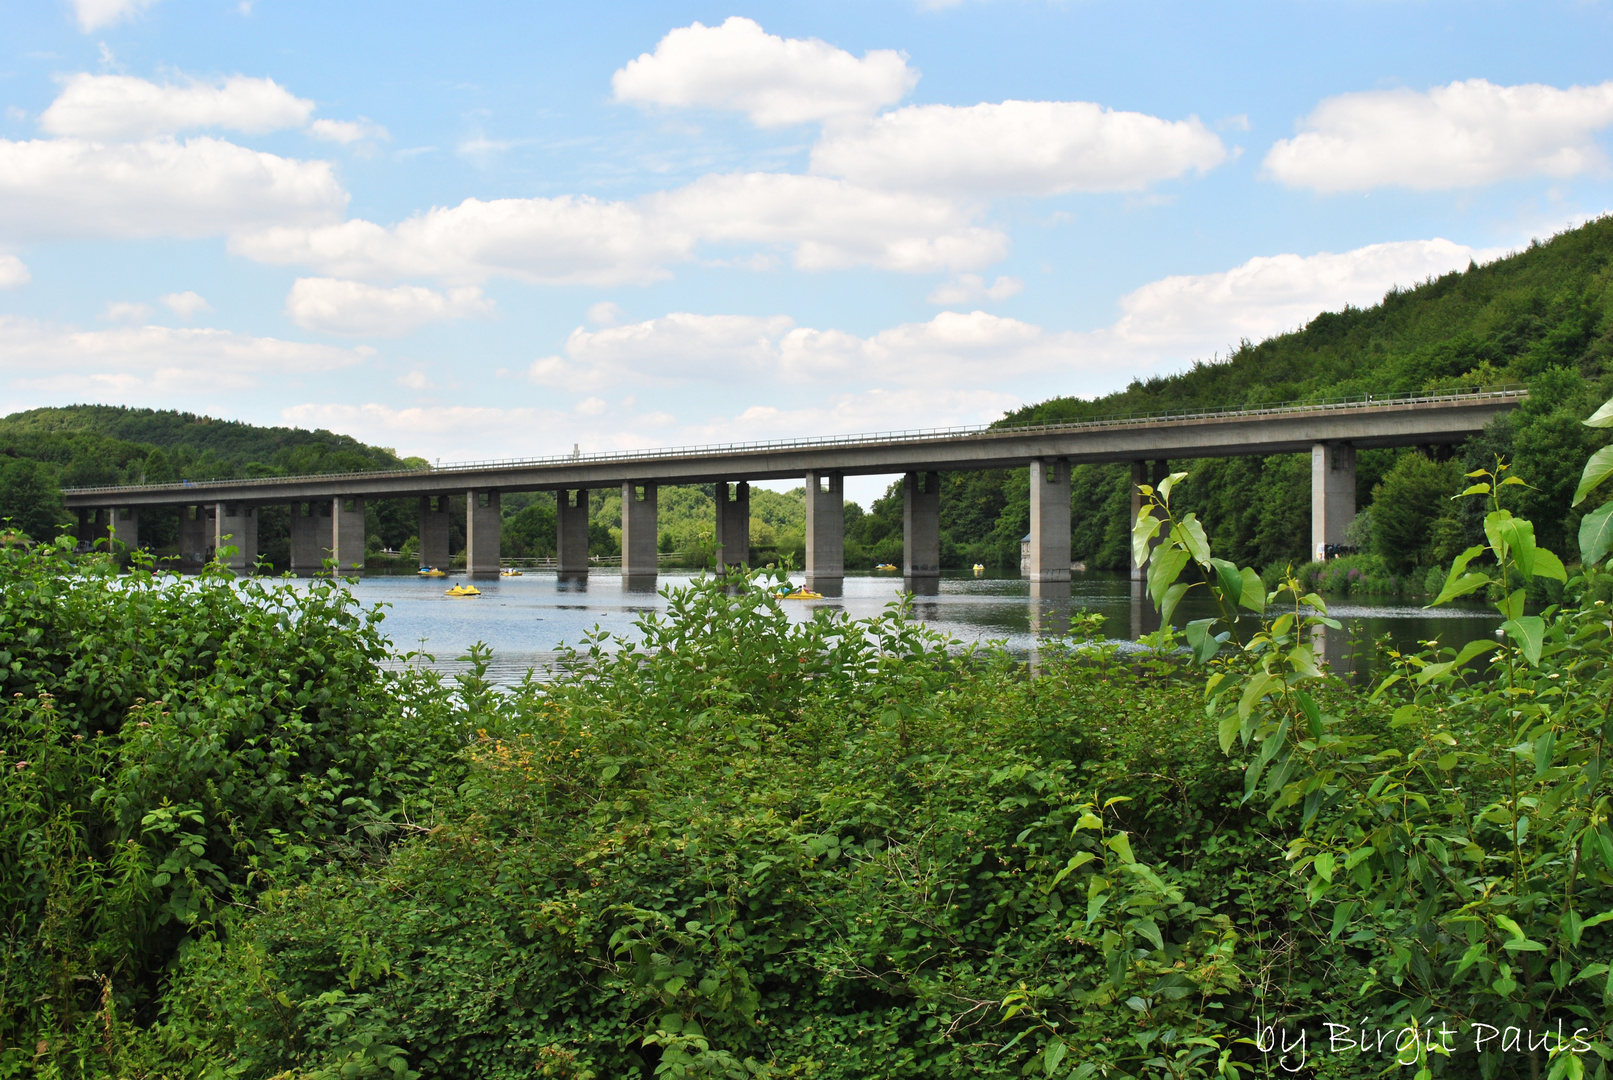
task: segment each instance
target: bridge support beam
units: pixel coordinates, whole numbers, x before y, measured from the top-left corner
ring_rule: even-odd
[[[1138,489],[1139,485],[1148,484],[1155,487],[1169,476],[1169,462],[1165,460],[1157,460],[1152,463],[1152,476],[1150,476],[1149,463],[1145,461],[1134,461],[1131,465],[1131,523],[1134,527],[1146,501]],[[1131,573],[1133,581],[1146,581],[1146,568],[1133,565]],[[1157,545],[1160,538],[1156,537],[1153,547]]]
[[[576,489],[574,501],[570,490],[557,490],[557,569],[560,574],[587,574],[589,569],[588,554],[588,533],[589,517],[587,489]]]
[[[298,576],[311,576],[322,572],[324,560],[330,555],[329,545],[332,538],[332,526],[329,514],[332,503],[323,499],[315,502],[297,502],[290,506],[290,572]]]
[[[236,502],[218,502],[214,507],[212,545],[217,553],[227,546],[234,547],[237,553],[220,559],[223,564],[238,572],[248,571],[255,565],[257,556],[257,517],[254,506]]]
[[[499,573],[499,561],[501,550],[501,494],[498,490],[472,491],[466,495],[466,572],[469,577],[478,578],[498,577]]]
[[[1033,459],[1030,464],[1030,556],[1029,579],[1033,582],[1068,582],[1071,577],[1071,471],[1069,461],[1060,459]]]
[[[1336,443],[1316,443],[1312,449],[1312,554],[1315,562],[1327,559],[1327,547],[1346,544],[1345,531],[1356,514],[1356,452],[1352,444]]]
[[[212,541],[207,529],[208,524],[205,507],[194,504],[186,504],[179,507],[178,550],[181,566],[197,567],[207,562],[207,549]]]
[[[335,553],[338,573],[346,571],[362,571],[364,567],[366,544],[365,520],[365,500],[361,497],[346,498],[338,497],[332,500],[332,527],[330,548]]]
[[[117,545],[122,545],[131,550],[138,549],[138,534],[139,510],[134,506],[108,509],[108,524],[113,545],[113,550],[117,550]]]
[[[843,589],[844,571],[844,502],[842,474],[810,471],[805,475],[806,588],[829,595],[840,595]]]
[[[445,571],[450,567],[450,552],[451,518],[448,505],[449,496],[421,496],[419,500],[418,531],[418,562],[421,569],[435,568]]]
[[[724,571],[730,567],[748,566],[750,541],[749,485],[744,480],[734,484],[731,497],[727,480],[715,484],[716,522],[716,538],[718,546],[718,571]]]
[[[939,472],[908,472],[904,479],[904,526],[903,575],[909,584],[915,579],[938,579],[940,571]]]
[[[658,575],[658,486],[653,483],[636,484],[626,480],[622,485],[621,503],[622,509],[622,530],[621,541],[622,559],[621,570],[623,578],[643,583],[651,581]]]

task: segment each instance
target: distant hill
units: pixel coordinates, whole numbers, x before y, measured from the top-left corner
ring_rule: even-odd
[[[1581,511],[1568,506],[1582,463],[1604,437],[1578,422],[1613,392],[1613,216],[1605,216],[1504,258],[1389,292],[1376,306],[1321,313],[1302,329],[1238,347],[1227,360],[1197,362],[1181,373],[1135,381],[1123,391],[1095,398],[1058,397],[1012,412],[1001,423],[1080,420],[1482,384],[1521,383],[1530,386],[1531,401],[1483,438],[1470,441],[1457,463],[1470,468],[1504,455],[1532,487],[1517,490],[1515,509],[1533,518],[1544,541],[1569,555]],[[1171,463],[1192,473],[1176,502],[1205,520],[1220,554],[1261,567],[1309,559],[1309,458],[1287,455]],[[957,566],[977,561],[1012,567],[1029,520],[1025,470],[947,474],[942,488],[943,564]],[[1401,566],[1428,565],[1473,541],[1479,520],[1469,512],[1426,497],[1433,474],[1407,459],[1412,450],[1378,450],[1360,454],[1357,506],[1371,506],[1377,491],[1419,491],[1415,522],[1393,542],[1371,539],[1371,514],[1356,531],[1363,544]],[[1074,469],[1073,557],[1095,567],[1122,570],[1129,561],[1129,473],[1126,467],[1096,465]],[[896,488],[859,527],[870,535],[900,538],[901,500]]]

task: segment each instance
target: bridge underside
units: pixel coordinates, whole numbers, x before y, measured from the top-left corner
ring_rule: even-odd
[[[462,496],[466,505],[467,571],[475,576],[498,574],[501,494],[511,492],[556,491],[560,567],[568,573],[588,572],[587,491],[615,489],[623,493],[623,573],[639,580],[654,576],[658,486],[714,483],[720,492],[714,525],[720,566],[744,563],[749,557],[748,481],[806,479],[808,578],[819,591],[834,592],[844,574],[841,483],[847,475],[904,473],[905,576],[916,585],[934,579],[939,567],[938,473],[1031,466],[1030,529],[1023,566],[1032,582],[1057,584],[1070,578],[1070,466],[1093,463],[1132,463],[1135,478],[1149,461],[1157,474],[1170,460],[1297,453],[1312,455],[1312,557],[1334,554],[1355,511],[1355,456],[1360,449],[1414,445],[1439,446],[1461,442],[1521,401],[1522,394],[1492,392],[1325,409],[1316,407],[1034,429],[989,429],[960,435],[825,440],[811,445],[754,447],[410,472],[266,479],[64,492],[68,507],[80,510],[81,532],[132,546],[137,543],[140,507],[182,506],[181,554],[200,557],[234,546],[228,565],[244,569],[256,562],[258,506],[293,503],[292,569],[312,573],[334,558],[341,571],[363,567],[364,499],[419,498],[421,566],[447,565],[447,497]]]

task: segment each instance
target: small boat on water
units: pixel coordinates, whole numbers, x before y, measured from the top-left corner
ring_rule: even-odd
[[[447,576],[446,572],[438,568],[432,567],[422,567],[417,572],[417,576],[425,578],[441,578]]]
[[[824,599],[823,594],[808,589],[803,586],[787,592],[779,592],[774,595],[779,599],[786,600],[803,600]]]
[[[973,571],[977,576],[983,574],[985,570],[985,565],[977,563],[972,566]]]
[[[874,569],[878,571],[895,571],[899,568],[893,564],[886,563],[877,565]]]
[[[500,574],[501,577],[517,577],[524,576],[522,571],[518,569],[507,568],[501,569]]]
[[[481,595],[481,591],[472,585],[464,584],[458,584],[445,591],[445,595],[451,597],[468,597]]]

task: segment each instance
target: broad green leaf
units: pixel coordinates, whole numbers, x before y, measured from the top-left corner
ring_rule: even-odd
[[[1187,477],[1188,473],[1184,471],[1172,473],[1158,485],[1159,495],[1162,501],[1168,502],[1170,494],[1176,484]]]
[[[1297,645],[1291,649],[1288,655],[1288,659],[1298,677],[1306,679],[1321,678],[1322,674],[1317,664],[1311,647],[1307,645]]]
[[[1613,444],[1597,450],[1587,462],[1583,470],[1582,475],[1571,504],[1576,506],[1592,493],[1591,492],[1610,476],[1613,476]]]
[[[1325,881],[1332,883],[1335,861],[1334,856],[1329,852],[1322,852],[1314,857],[1313,866],[1319,876]]]
[[[1134,566],[1141,567],[1147,563],[1154,544],[1154,540],[1162,526],[1162,521],[1152,516],[1153,507],[1149,506],[1142,509],[1132,531],[1132,546]]]
[[[1268,673],[1261,673],[1251,677],[1240,700],[1238,714],[1240,721],[1247,720],[1254,706],[1274,682],[1280,685],[1280,680]]]
[[[1470,945],[1459,962],[1455,973],[1458,977],[1470,966],[1487,955],[1487,942],[1481,940]]]
[[[1296,691],[1296,699],[1307,720],[1309,729],[1313,739],[1320,739],[1322,735],[1321,717],[1319,708],[1309,694],[1302,691]]]
[[[1558,556],[1548,548],[1536,548],[1534,552],[1532,570],[1533,576],[1550,578],[1566,584],[1567,578],[1566,569]]]
[[[1157,608],[1163,604],[1166,592],[1177,579],[1189,560],[1189,553],[1177,546],[1162,546],[1155,551],[1149,564],[1147,579],[1150,595]]]
[[[1497,609],[1505,620],[1521,616],[1524,612],[1527,589],[1518,589],[1505,599],[1496,605]]]
[[[1544,623],[1540,616],[1524,616],[1519,618],[1507,620],[1501,627],[1521,650],[1531,666],[1538,665],[1543,645]]]
[[[1499,510],[1487,513],[1483,527],[1488,541],[1498,560],[1504,558],[1509,546],[1500,531],[1501,526],[1512,520],[1512,513],[1507,510]]]
[[[1235,606],[1240,602],[1243,588],[1244,580],[1237,566],[1233,563],[1224,559],[1212,558],[1210,564],[1214,570],[1217,584],[1228,602]]]
[[[1613,502],[1609,502],[1586,515],[1581,521],[1578,540],[1582,561],[1588,566],[1601,560],[1613,546]]]
[[[1160,607],[1162,624],[1169,624],[1175,609],[1182,598],[1197,583],[1188,583],[1178,582],[1167,589],[1162,603]]]
[[[1590,417],[1582,422],[1585,426],[1598,427],[1613,427],[1613,398],[1606,402]]]
[[[1127,833],[1118,831],[1105,842],[1105,846],[1116,852],[1124,863],[1129,865],[1137,862],[1130,845]]]
[[[1230,712],[1220,719],[1218,727],[1219,742],[1223,753],[1229,753],[1233,743],[1239,733],[1241,725],[1238,713]]]
[[[1459,498],[1475,494],[1488,495],[1491,489],[1489,483],[1477,483],[1470,486],[1458,495],[1452,498]]]
[[[1046,1076],[1054,1076],[1060,1064],[1067,1054],[1067,1046],[1062,1040],[1055,1037],[1047,1046],[1043,1053],[1043,1067]]]
[[[1090,852],[1080,852],[1069,859],[1065,867],[1057,873],[1051,882],[1044,888],[1043,892],[1050,892],[1067,876],[1095,858],[1094,854]]]
[[[1152,918],[1145,916],[1131,921],[1128,925],[1149,940],[1156,950],[1164,950],[1164,945],[1162,934],[1157,924]]]
[[[1253,568],[1245,567],[1241,570],[1242,586],[1239,604],[1257,613],[1263,613],[1266,605],[1266,592],[1264,584],[1259,575]]]
[[[1190,622],[1186,625],[1185,635],[1196,662],[1202,665],[1215,656],[1221,644],[1221,638],[1211,632],[1217,619],[1202,619]]]
[[[1335,906],[1330,935],[1330,939],[1337,940],[1352,918],[1357,905],[1355,901],[1348,901]]]
[[[1581,930],[1591,928],[1609,921],[1613,921],[1613,909],[1584,920],[1581,926]]]
[[[1173,530],[1172,538],[1181,542],[1195,561],[1201,565],[1208,565],[1211,557],[1209,544],[1202,525],[1193,513],[1188,513]]]
[[[1488,575],[1477,573],[1468,573],[1456,579],[1448,580],[1438,597],[1428,607],[1439,605],[1473,592],[1490,584],[1492,580]]]

